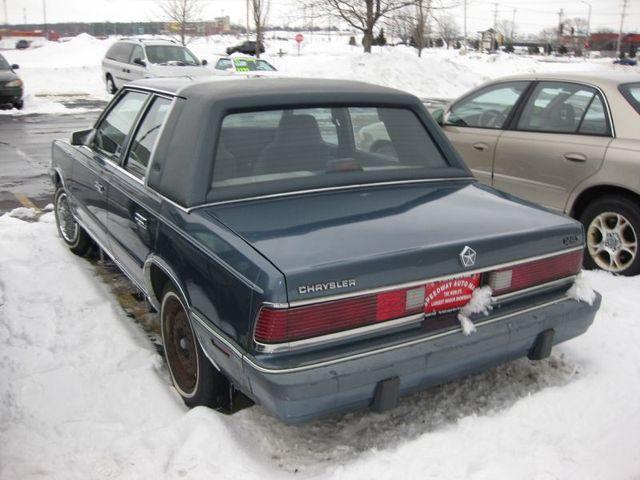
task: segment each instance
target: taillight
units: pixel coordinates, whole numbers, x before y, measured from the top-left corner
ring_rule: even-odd
[[[276,309],[264,307],[260,310],[255,330],[255,340],[262,343],[278,343],[303,339],[355,328],[420,313],[424,310],[425,287],[421,286],[415,288],[395,290],[381,293],[287,309]]]
[[[580,273],[583,257],[583,250],[578,250],[572,252],[516,265],[511,267],[493,271],[488,274],[488,284],[491,288],[494,296],[508,293],[539,285]]]

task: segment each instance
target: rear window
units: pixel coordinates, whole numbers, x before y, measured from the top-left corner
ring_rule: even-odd
[[[449,165],[419,119],[410,109],[399,108],[351,107],[330,108],[321,107],[236,113],[227,115],[223,121],[215,159],[208,201],[227,199],[305,189],[364,183],[371,183],[438,176],[439,170],[448,169]]]
[[[640,113],[640,83],[634,83],[632,84],[626,84],[620,86],[620,90],[629,103],[633,106],[638,113]]]

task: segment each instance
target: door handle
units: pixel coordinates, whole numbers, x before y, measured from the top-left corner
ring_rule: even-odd
[[[565,159],[570,161],[577,162],[586,162],[588,158],[584,155],[579,153],[566,153],[564,156]]]
[[[101,194],[104,194],[105,190],[106,190],[104,186],[99,181],[95,181],[94,184],[95,189]]]
[[[472,148],[478,151],[484,151],[490,147],[487,144],[480,142],[472,145]]]
[[[147,230],[147,218],[138,212],[137,211],[134,215],[134,219],[137,225],[143,229]]]

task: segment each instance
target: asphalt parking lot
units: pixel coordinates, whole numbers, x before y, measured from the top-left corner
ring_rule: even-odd
[[[0,215],[20,206],[41,209],[52,201],[53,190],[47,172],[50,160],[51,144],[53,140],[69,138],[71,132],[87,128],[92,125],[105,103],[97,100],[89,104],[82,104],[79,113],[64,114],[0,115]]]

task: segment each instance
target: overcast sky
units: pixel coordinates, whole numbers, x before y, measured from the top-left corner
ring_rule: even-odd
[[[47,22],[52,23],[70,21],[103,22],[110,21],[155,21],[162,18],[156,0],[44,0],[46,2]],[[558,12],[562,8],[568,18],[575,17],[587,18],[588,6],[579,0],[506,0],[498,2],[498,18],[511,20],[515,9],[515,20],[518,32],[535,33],[546,27],[556,26],[558,22]],[[589,0],[593,6],[591,26],[592,32],[601,27],[608,27],[618,31],[623,0]],[[8,23],[24,23],[25,17],[27,23],[43,22],[43,0],[3,0],[6,4]],[[223,15],[229,15],[234,23],[244,23],[245,13],[245,0],[204,0],[203,20]],[[468,0],[467,21],[469,34],[493,26],[494,2],[485,0]],[[269,23],[302,25],[304,14],[299,2],[295,0],[271,0],[271,11]],[[640,0],[629,0],[628,14],[625,21],[625,31],[640,31]],[[463,25],[463,10],[461,6],[451,10],[462,31]],[[461,4],[463,0],[441,0],[450,2],[457,1]],[[4,10],[0,9],[0,15],[4,16]]]

